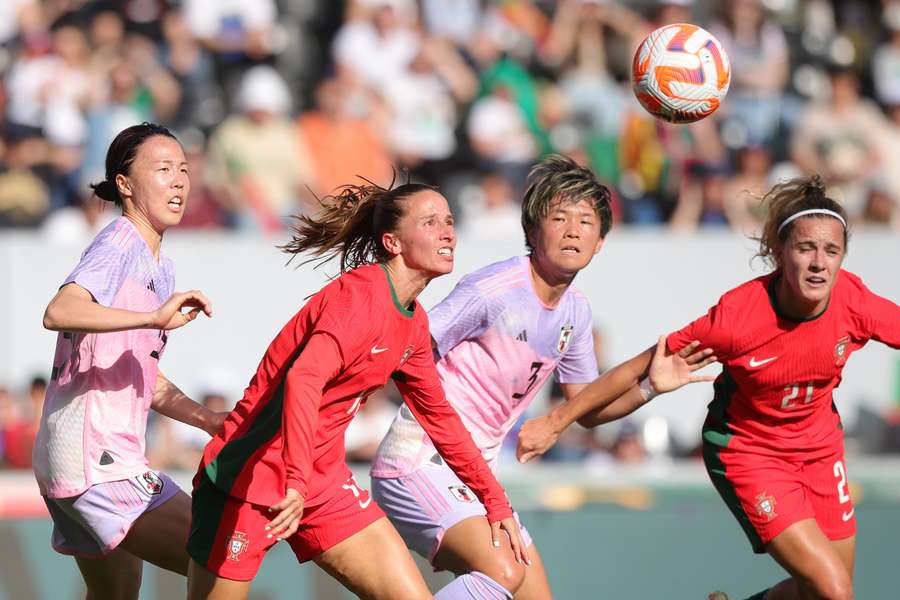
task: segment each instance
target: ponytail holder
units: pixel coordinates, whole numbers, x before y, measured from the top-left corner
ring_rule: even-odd
[[[783,229],[789,224],[800,217],[817,214],[828,215],[840,221],[846,231],[847,227],[847,224],[844,218],[839,214],[833,211],[826,209],[810,209],[806,210],[800,211],[792,215],[783,221],[779,226],[776,233],[780,234]]]

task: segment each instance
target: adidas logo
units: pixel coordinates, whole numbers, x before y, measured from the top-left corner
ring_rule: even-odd
[[[152,278],[147,286],[147,289],[155,293],[156,292],[155,287],[154,280],[153,282]]]
[[[527,336],[527,332],[526,330],[522,330],[516,337],[516,339],[520,341],[526,342],[528,341]]]

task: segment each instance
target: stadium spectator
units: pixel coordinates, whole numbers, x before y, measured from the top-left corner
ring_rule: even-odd
[[[761,144],[770,144],[777,132],[781,116],[781,101],[789,74],[789,66],[787,41],[782,27],[768,17],[761,0],[727,0],[722,8],[720,18],[710,25],[709,30],[721,43],[730,60],[732,77],[727,102],[723,109],[731,120],[742,125],[741,139],[744,143]]]
[[[334,193],[338,187],[349,182],[359,182],[361,177],[380,185],[388,185],[393,177],[392,159],[379,134],[377,122],[387,118],[376,116],[376,112],[384,110],[365,88],[353,87],[346,80],[338,78],[328,78],[318,84],[315,95],[315,109],[302,113],[297,122],[299,133],[304,143],[316,151],[310,153],[314,191],[319,197]]]
[[[414,0],[357,0],[351,3],[350,18],[344,23],[335,36],[332,48],[332,57],[342,76],[355,83],[380,89],[403,76],[419,51],[421,38],[411,25],[415,19],[416,8]]]
[[[292,99],[286,82],[271,66],[255,66],[248,70],[243,77],[235,103],[241,112],[229,115],[211,134],[208,147],[208,159],[209,180],[215,192],[223,195],[237,215],[240,226],[271,234],[283,231],[282,218],[298,212],[305,212],[301,199],[304,195],[305,184],[315,188],[316,184],[312,179],[311,152],[305,141],[298,136],[295,124],[290,118]]]
[[[860,98],[858,75],[849,67],[833,63],[830,67],[830,94],[827,100],[807,106],[800,117],[792,138],[791,151],[793,161],[806,172],[821,173],[825,180],[842,191],[844,205],[851,219],[857,219],[862,215],[873,175],[877,172],[883,161],[879,151],[882,145],[884,132],[890,125],[873,101]]]

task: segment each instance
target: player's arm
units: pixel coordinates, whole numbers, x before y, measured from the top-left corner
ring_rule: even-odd
[[[576,421],[588,427],[609,421],[631,413],[657,394],[674,390],[688,383],[712,380],[707,376],[696,376],[691,373],[716,360],[710,349],[697,350],[699,342],[693,341],[678,352],[670,352],[666,345],[666,338],[662,335],[655,348],[650,348],[629,360],[606,372],[594,381],[580,389],[575,396],[551,410],[547,415],[527,421],[520,429],[516,456],[522,463],[544,453],[553,446],[564,429]],[[651,363],[656,363],[656,369],[651,369]]]
[[[461,481],[470,487],[485,507],[492,534],[492,543],[498,547],[502,529],[506,531],[514,554],[519,561],[529,563],[526,549],[506,495],[456,412],[446,399],[427,345],[423,344],[393,377],[399,391],[410,410],[429,436],[439,453]]]
[[[342,368],[343,360],[337,341],[330,334],[321,332],[313,334],[285,376],[282,427],[284,443],[282,453],[286,475],[286,487],[284,499],[270,508],[274,517],[266,527],[270,536],[285,540],[296,531],[303,513],[305,498],[308,492],[309,476],[312,466],[312,456],[315,432],[319,425],[318,418],[324,387]]]
[[[871,324],[872,338],[896,349],[900,348],[900,306],[888,299],[877,295],[869,291],[867,298],[868,309]]]
[[[155,392],[150,406],[160,414],[175,420],[203,430],[213,436],[219,433],[229,412],[218,412],[212,411],[191,399],[174,384],[164,376],[162,372],[158,370]]]
[[[81,333],[96,333],[121,331],[134,329],[149,328],[169,330],[180,327],[193,320],[201,311],[209,316],[213,315],[211,305],[203,293],[196,290],[174,294],[161,308],[151,312],[141,312],[107,307],[95,301],[91,293],[77,283],[71,282],[62,287],[48,305],[43,317],[43,326],[48,330]],[[187,313],[181,312],[182,307],[190,309]]]

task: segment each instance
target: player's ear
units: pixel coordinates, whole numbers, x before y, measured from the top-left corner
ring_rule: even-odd
[[[392,232],[385,232],[382,236],[382,244],[386,251],[393,256],[399,255],[402,251],[402,244],[398,236]]]
[[[115,176],[114,183],[121,198],[130,197],[132,194],[132,189],[127,177],[123,174],[120,173]]]

